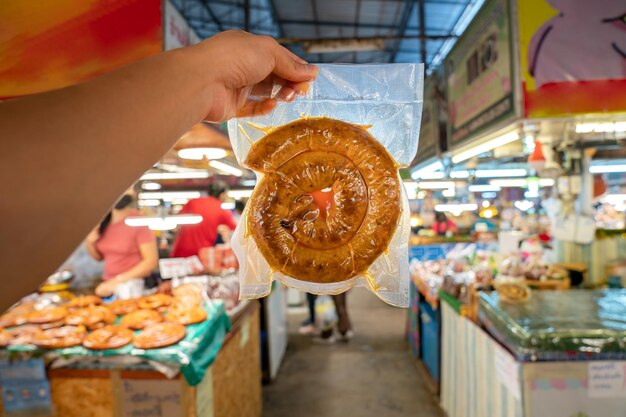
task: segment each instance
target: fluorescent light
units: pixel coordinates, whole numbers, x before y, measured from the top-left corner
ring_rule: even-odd
[[[308,41],[301,42],[305,53],[328,53],[347,52],[383,50],[385,47],[385,40],[382,38],[374,38],[370,39],[335,39]]]
[[[501,187],[492,185],[471,185],[467,188],[469,192],[496,192],[501,190]]]
[[[192,199],[201,197],[201,193],[198,191],[184,191],[180,192],[145,192],[139,193],[138,197],[140,200],[145,199],[158,199],[166,201],[171,201],[177,199]]]
[[[603,197],[603,199],[609,204],[614,205],[619,205],[624,204],[625,201],[626,203],[626,194],[609,194]]]
[[[455,190],[455,188],[448,188],[450,189],[445,189],[442,191],[442,195],[445,197],[453,197],[456,195]]]
[[[470,203],[468,204],[439,204],[435,205],[435,211],[442,212],[449,212],[455,215],[459,215],[465,211],[476,211],[478,207],[477,204]]]
[[[482,198],[489,199],[495,198],[497,197],[497,193],[495,192],[483,192],[481,195]]]
[[[451,181],[432,182],[422,181],[418,183],[418,187],[421,189],[427,190],[442,189],[448,189],[453,188],[455,187],[455,183]]]
[[[188,148],[182,149],[178,151],[178,155],[180,158],[192,160],[200,160],[207,159],[211,160],[216,159],[220,159],[226,157],[228,153],[225,149],[220,148],[206,147],[200,148]]]
[[[547,187],[554,186],[555,182],[555,180],[551,178],[542,178],[540,179],[539,180],[539,185],[542,187]]]
[[[142,189],[151,191],[158,190],[162,188],[161,184],[154,182],[144,182],[142,185]]]
[[[221,208],[225,210],[233,210],[235,207],[235,203],[233,202],[225,202],[221,203]]]
[[[170,172],[148,173],[144,174],[140,179],[145,181],[146,180],[163,180],[186,179],[197,179],[208,178],[210,174],[205,170],[196,170],[198,171],[180,172]]]
[[[481,144],[470,148],[464,151],[458,153],[452,156],[452,162],[456,164],[476,156],[487,152],[492,150],[496,148],[507,144],[519,139],[519,135],[517,131],[513,131],[497,137]]]
[[[420,174],[420,175],[416,177],[412,177],[415,179],[422,180],[437,180],[442,179],[446,176],[444,172],[428,172],[426,173]]]
[[[239,177],[243,175],[243,171],[241,169],[234,167],[233,166],[220,161],[213,160],[209,162],[209,165],[214,168],[225,173]]]
[[[253,190],[251,189],[248,189],[244,190],[230,190],[227,192],[227,196],[231,198],[236,200],[240,200],[244,198],[250,198],[252,194]]]
[[[534,207],[534,203],[531,201],[527,200],[524,200],[520,201],[516,201],[514,202],[514,206],[520,210],[525,212],[526,211],[533,207]]]
[[[582,123],[576,125],[576,133],[601,133],[626,132],[626,122],[606,122],[604,123]]]
[[[414,179],[441,179],[439,178],[432,178],[433,173],[442,169],[443,165],[441,161],[436,161],[432,163],[416,170],[410,175]],[[444,173],[436,173],[441,175],[441,178],[443,178]],[[428,176],[429,178],[424,177]]]
[[[256,185],[256,179],[248,179],[250,180],[245,180],[241,181],[241,185],[244,186],[248,187],[252,187]]]
[[[148,207],[156,207],[160,205],[161,203],[161,201],[157,199],[146,199],[142,200],[138,200],[138,204],[139,206]]]
[[[135,216],[127,217],[124,221],[126,225],[135,227],[140,226],[160,226],[165,223],[177,225],[187,225],[200,223],[203,219],[201,215],[182,214],[184,215],[174,215],[162,217],[154,216]]]
[[[496,180],[491,180],[490,179],[489,184],[493,186],[505,188],[506,187],[526,187],[527,185],[527,180],[525,179],[494,179]]]
[[[454,179],[465,179],[469,177],[469,171],[465,170],[460,170],[458,171],[451,171],[450,173],[450,177]]]
[[[170,201],[172,205],[185,205],[189,200],[190,199],[184,198],[175,198]]]
[[[592,173],[596,174],[603,173],[622,173],[626,172],[626,165],[593,165],[589,168],[589,172]]]
[[[523,177],[527,175],[527,169],[492,169],[490,170],[477,170],[474,175],[478,178],[491,178],[512,177]]]

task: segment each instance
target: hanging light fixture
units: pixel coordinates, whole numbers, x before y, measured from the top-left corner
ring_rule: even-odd
[[[545,165],[546,161],[543,151],[542,143],[536,139],[534,149],[531,155],[529,156],[528,161],[529,166],[536,172],[542,171]]]
[[[225,149],[212,147],[196,147],[194,148],[186,148],[178,150],[178,156],[183,159],[194,160],[199,161],[205,159],[211,160],[215,160],[220,159],[225,157],[229,154]]]

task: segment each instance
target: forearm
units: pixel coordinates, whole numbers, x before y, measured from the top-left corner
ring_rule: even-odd
[[[12,250],[0,251],[0,263],[7,276],[21,276],[20,280],[7,285],[0,298],[0,310],[32,290],[61,263],[98,220],[93,213],[105,214],[120,193],[156,162],[188,128],[203,118],[209,93],[207,75],[200,73],[208,68],[207,57],[192,48],[161,55],[128,67],[88,83],[36,96],[0,103],[0,140],[4,149],[0,158],[0,178],[9,179],[19,175],[20,181],[3,181],[2,192],[5,196],[20,195],[19,199],[5,198],[0,202],[1,234]],[[94,172],[88,182],[84,179],[86,172]],[[78,153],[81,157],[67,158]]]
[[[117,276],[116,279],[119,283],[125,282],[133,279],[140,278],[144,278],[150,275],[153,271],[155,267],[154,261],[146,260],[142,260],[142,261],[130,269]]]

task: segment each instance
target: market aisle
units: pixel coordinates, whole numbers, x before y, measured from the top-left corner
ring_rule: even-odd
[[[416,369],[408,352],[404,337],[406,310],[388,306],[365,290],[355,289],[348,294],[349,311],[355,327],[356,336],[350,343],[327,345],[315,343],[310,337],[299,335],[297,329],[305,314],[290,314],[289,319],[289,346],[283,363],[275,382],[263,388],[265,417],[345,417],[349,416],[370,417],[402,417],[406,416],[437,417],[444,416],[418,377]]]

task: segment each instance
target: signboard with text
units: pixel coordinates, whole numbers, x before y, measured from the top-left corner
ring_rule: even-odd
[[[510,8],[508,0],[487,0],[479,12],[451,51],[445,61],[447,85],[447,97],[449,109],[448,140],[449,148],[457,147],[473,136],[486,130],[496,124],[515,117],[514,81]]]

